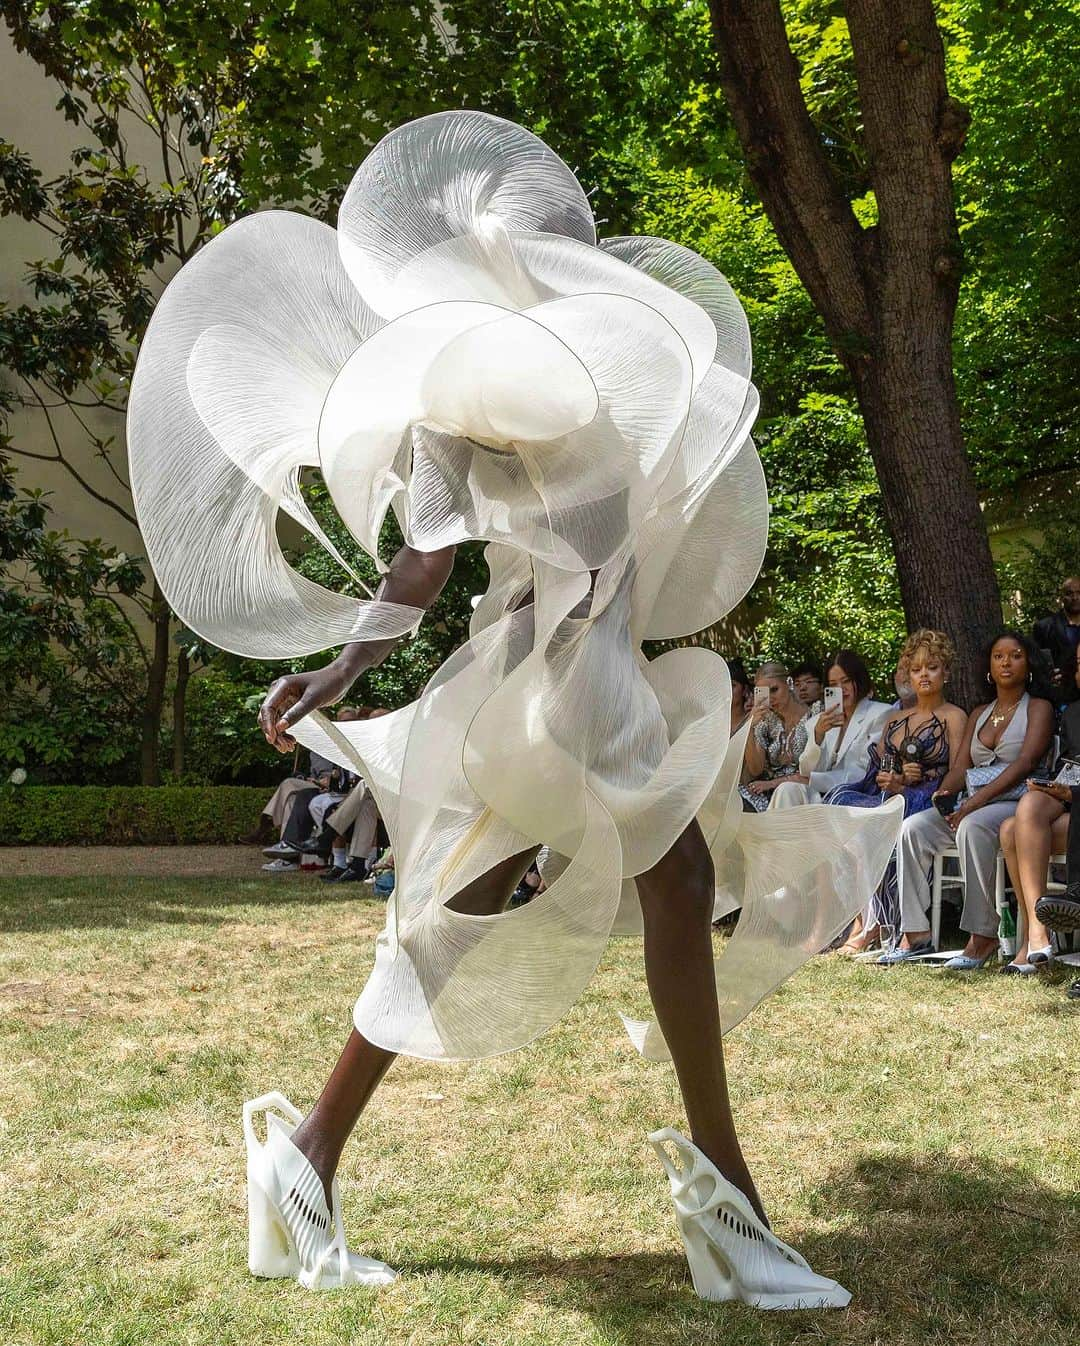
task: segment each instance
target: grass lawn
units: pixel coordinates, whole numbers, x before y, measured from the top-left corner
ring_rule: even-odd
[[[346,1154],[342,1174],[345,1222],[352,1246],[399,1267],[403,1277],[387,1290],[310,1294],[291,1282],[258,1282],[247,1275],[241,1102],[275,1086],[306,1107],[343,1042],[384,909],[370,899],[331,900],[313,880],[9,879],[0,883],[0,1321],[7,1343],[119,1346],[405,1343],[579,1344],[758,1343],[1076,1343],[1080,1300],[1080,1130],[1075,1089],[1080,1005],[1064,1001],[1064,973],[1045,981],[869,967],[818,958],[729,1037],[729,1070],[744,1142],[776,1231],[855,1292],[847,1312],[771,1314],[699,1302],[690,1288],[661,1169],[644,1139],[647,1129],[684,1125],[671,1067],[641,1062],[626,1040],[615,1010],[646,1013],[638,944],[615,942],[586,996],[551,1034],[524,1051],[487,1062],[448,1066],[402,1059],[388,1075]]]

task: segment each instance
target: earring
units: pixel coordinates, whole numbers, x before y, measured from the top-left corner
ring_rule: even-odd
[[[989,672],[986,675],[986,682],[991,685],[993,681],[992,676]]]

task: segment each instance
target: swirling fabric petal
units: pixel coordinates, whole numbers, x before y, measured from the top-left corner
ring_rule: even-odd
[[[321,403],[341,364],[378,323],[362,304],[340,266],[332,228],[284,212],[267,212],[239,222],[204,248],[172,281],[159,303],[140,351],[129,403],[127,430],[133,495],[148,558],[172,608],[192,629],[222,649],[255,658],[280,658],[317,652],[331,643],[398,636],[414,628],[423,613],[397,604],[360,602],[328,590],[299,575],[284,559],[275,530],[281,507],[318,532],[295,486],[299,467],[317,461],[316,431]]]
[[[485,113],[469,111],[434,114],[402,126],[383,138],[357,171],[342,201],[338,223],[342,261],[367,303],[387,319],[442,298],[472,298],[500,303],[500,252],[508,229],[520,229],[575,238],[587,244],[595,243],[595,226],[587,198],[568,166],[540,140],[525,129]],[[465,241],[461,264],[488,293],[437,294],[423,284],[411,284],[400,275],[412,258],[451,238]]]

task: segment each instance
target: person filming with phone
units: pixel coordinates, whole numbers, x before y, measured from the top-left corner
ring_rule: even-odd
[[[766,662],[759,667],[755,675],[753,708],[750,719],[750,730],[745,749],[744,767],[749,783],[738,787],[746,811],[764,812],[768,808],[772,791],[785,779],[797,777],[799,759],[808,742],[807,709],[796,695],[793,682],[785,666],[776,662]]]
[[[786,808],[808,803],[818,803],[828,791],[841,785],[858,782],[866,771],[869,746],[877,739],[890,712],[888,704],[871,699],[871,675],[859,655],[849,650],[840,650],[827,662],[823,709],[807,723],[808,742],[800,757],[798,773],[779,783],[772,793],[770,809]]]

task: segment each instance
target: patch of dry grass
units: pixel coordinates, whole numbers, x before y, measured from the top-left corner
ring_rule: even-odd
[[[697,1301],[687,1279],[661,1172],[644,1139],[649,1128],[682,1122],[671,1068],[640,1062],[623,1036],[615,1009],[645,1010],[638,945],[616,942],[586,996],[551,1034],[522,1053],[455,1067],[400,1060],[367,1113],[342,1167],[346,1224],[355,1247],[399,1266],[404,1276],[389,1290],[309,1295],[296,1286],[247,1276],[240,1106],[246,1097],[279,1086],[301,1106],[309,1103],[347,1033],[351,1003],[365,976],[384,908],[369,900],[337,900],[309,881],[24,880],[0,882],[0,1322],[10,1343],[129,1345],[415,1343],[584,1344],[931,1343],[1075,1342],[1079,1298],[1075,1006],[1063,1001],[1062,982],[879,969],[818,959],[730,1037],[728,1057],[736,1108],[760,1188],[779,1232],[856,1293],[847,1313],[770,1315]]]

